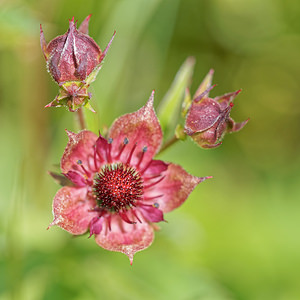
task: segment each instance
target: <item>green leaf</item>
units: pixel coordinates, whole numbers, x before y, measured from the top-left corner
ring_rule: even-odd
[[[188,57],[182,65],[177,73],[173,82],[170,88],[164,97],[158,109],[158,117],[160,121],[163,130],[166,137],[169,132],[173,132],[176,125],[178,121],[179,112],[185,91],[188,86],[191,82],[195,61],[194,57]]]

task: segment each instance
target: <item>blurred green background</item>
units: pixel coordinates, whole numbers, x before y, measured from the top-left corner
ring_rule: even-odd
[[[0,300],[13,299],[23,300],[48,299],[149,299],[208,300],[223,299],[258,300],[272,299],[289,300],[300,299],[300,188],[299,80],[300,76],[300,2],[289,0],[107,0],[82,1],[76,0],[0,0],[0,126],[1,130],[0,227]],[[250,121],[241,132],[227,136],[222,146],[213,150],[202,150],[190,141],[178,143],[158,157],[180,164],[189,172],[198,176],[214,175],[213,179],[200,184],[182,207],[165,216],[169,223],[163,223],[152,246],[143,252],[137,253],[132,268],[125,255],[104,250],[86,236],[74,238],[59,228],[46,229],[52,218],[51,207],[52,199],[59,187],[46,172],[59,162],[67,141],[64,129],[76,130],[72,114],[63,109],[43,109],[57,94],[57,87],[46,71],[45,62],[39,44],[39,24],[42,23],[47,41],[67,31],[69,18],[73,16],[81,22],[91,12],[90,33],[103,50],[116,29],[117,34],[97,80],[92,85],[93,105],[98,112],[92,119],[108,126],[118,115],[137,110],[142,106],[154,88],[156,108],[167,91],[179,67],[188,56],[195,56],[196,62],[191,91],[195,90],[210,68],[215,68],[214,83],[218,84],[210,95],[215,96],[242,88],[243,92],[236,99],[232,117],[238,122],[250,117]]]

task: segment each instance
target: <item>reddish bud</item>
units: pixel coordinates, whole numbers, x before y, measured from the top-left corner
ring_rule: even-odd
[[[230,111],[234,105],[233,102],[234,98],[239,94],[241,90],[213,98],[208,98],[208,92],[215,86],[210,86],[211,79],[209,85],[205,85],[206,81],[201,83],[189,109],[186,119],[185,128],[185,133],[190,136],[201,148],[213,148],[219,146],[225,134],[238,131],[244,127],[248,120],[240,123],[235,123],[230,117]],[[213,73],[212,69],[206,77],[210,76],[210,80]],[[203,91],[203,86],[207,89]]]
[[[70,111],[75,111],[80,107],[84,105],[89,106],[88,101],[92,95],[87,90],[91,82],[94,81],[101,67],[104,58],[114,37],[114,35],[103,53],[100,48],[92,38],[88,34],[88,26],[91,15],[89,15],[82,23],[77,31],[76,26],[77,21],[74,22],[74,16],[69,22],[69,29],[65,34],[55,38],[47,44],[43,32],[42,27],[40,27],[40,40],[41,46],[47,65],[48,70],[55,81],[59,84],[60,88],[59,93],[54,100],[45,107],[53,106],[57,107],[62,106],[67,106]]]

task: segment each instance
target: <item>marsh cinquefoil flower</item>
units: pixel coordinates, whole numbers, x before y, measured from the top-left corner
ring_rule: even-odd
[[[76,133],[68,132],[69,140],[61,161],[61,169],[63,174],[73,182],[73,186],[62,187],[57,193],[53,201],[53,209],[54,219],[50,226],[57,225],[74,235],[80,235],[89,230],[90,236],[94,235],[97,244],[108,250],[121,252],[127,254],[132,264],[134,253],[150,246],[154,237],[154,224],[164,220],[164,214],[178,207],[184,202],[195,187],[208,177],[196,177],[189,174],[180,166],[175,164],[152,159],[160,147],[162,140],[162,133],[161,128],[153,108],[153,92],[146,105],[136,112],[124,115],[117,119],[110,128],[107,139],[86,130]]]
[[[110,46],[114,36],[112,38],[105,50],[102,52],[100,48],[92,38],[88,34],[88,26],[91,15],[89,15],[82,23],[77,31],[76,26],[76,20],[74,23],[74,16],[69,22],[69,29],[65,34],[55,38],[47,44],[43,32],[42,27],[40,27],[40,41],[42,50],[47,63],[47,67],[49,72],[55,81],[59,84],[60,88],[59,93],[53,101],[45,107],[53,107],[66,106],[71,111],[75,111],[80,107],[84,105],[91,109],[88,101],[92,95],[87,90],[91,82],[94,81],[101,67],[104,58]]]
[[[212,88],[211,83],[213,74],[213,70],[210,71],[200,85],[189,108],[189,110],[186,118],[185,129],[185,133],[190,136],[201,148],[213,148],[220,145],[225,134],[235,132],[241,130],[249,120],[246,120],[240,123],[236,123],[230,116],[230,112],[233,106],[233,99],[242,91],[240,90],[213,98],[209,98],[209,93]]]

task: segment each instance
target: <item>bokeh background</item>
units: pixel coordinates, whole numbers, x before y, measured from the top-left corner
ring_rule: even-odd
[[[289,0],[98,0],[91,1],[66,0],[0,0],[0,175],[0,299],[36,300],[43,299],[131,299],[216,300],[220,299],[259,300],[275,299],[286,300],[300,299],[300,171],[300,120],[299,89],[300,67],[300,2]],[[215,68],[214,83],[218,84],[210,95],[215,96],[242,88],[243,92],[236,99],[232,114],[236,121],[252,119],[241,132],[227,136],[222,146],[212,150],[202,150],[190,141],[177,143],[158,157],[180,164],[191,173],[198,176],[214,175],[213,179],[200,184],[182,207],[166,216],[168,223],[163,223],[152,246],[143,252],[137,253],[132,268],[125,255],[104,250],[86,236],[74,238],[59,228],[46,229],[52,218],[51,207],[52,199],[59,187],[47,173],[60,159],[67,141],[64,129],[77,130],[72,114],[63,109],[43,109],[57,94],[57,87],[46,71],[45,62],[39,44],[39,24],[42,23],[47,41],[67,31],[69,18],[73,16],[81,22],[91,12],[90,34],[104,50],[115,29],[117,34],[104,65],[92,87],[93,99],[92,104],[99,113],[89,117],[91,127],[109,125],[118,115],[139,109],[148,98],[152,89],[156,90],[155,103],[157,107],[170,86],[177,71],[187,57],[194,56],[196,62],[191,90],[194,91],[210,68]]]

